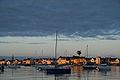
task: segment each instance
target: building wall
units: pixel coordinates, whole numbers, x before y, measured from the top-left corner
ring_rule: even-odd
[[[96,64],[101,64],[100,61],[100,57],[97,57],[96,60]]]
[[[5,61],[0,61],[0,64],[5,64]]]

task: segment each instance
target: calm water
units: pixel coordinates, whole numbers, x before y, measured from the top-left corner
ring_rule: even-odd
[[[19,69],[14,70],[16,69],[5,69],[5,72],[4,73],[0,73],[0,80],[120,80],[120,67],[118,66],[111,66],[111,71],[105,72],[104,71],[100,72],[96,70],[92,70],[90,71],[81,69],[83,68],[79,66],[77,66],[72,68],[72,72],[71,74],[59,75],[48,75],[45,73],[41,71],[37,71],[34,67],[25,67],[23,66]]]

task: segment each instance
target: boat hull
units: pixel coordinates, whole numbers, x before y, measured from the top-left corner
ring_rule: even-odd
[[[91,69],[89,70],[93,69],[96,69],[98,67],[94,66],[83,66],[83,69]]]
[[[50,69],[46,69],[47,74],[70,74],[71,73],[71,69],[69,67],[68,69],[64,68],[48,68]]]

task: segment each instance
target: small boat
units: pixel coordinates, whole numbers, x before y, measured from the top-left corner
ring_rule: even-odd
[[[101,71],[110,71],[111,70],[110,66],[109,66],[106,64],[101,64],[98,66],[98,70]]]
[[[21,67],[18,65],[12,64],[8,66],[8,68],[12,69],[16,69]]]
[[[94,65],[85,65],[84,64],[83,69],[96,69],[98,67]]]
[[[49,66],[45,64],[37,64],[35,67],[36,69],[42,71],[42,70],[46,70]]]
[[[97,67],[95,63],[88,62],[87,61],[85,65],[83,65],[83,69],[96,69]]]
[[[57,31],[56,33],[56,38],[55,51],[55,67],[48,67],[46,70],[47,74],[70,74],[71,72],[71,68],[67,68],[59,67],[57,64],[56,58],[57,52]]]
[[[69,68],[55,67],[57,68],[53,67],[55,68],[50,68],[46,69],[47,74],[70,74],[71,73],[71,69]]]

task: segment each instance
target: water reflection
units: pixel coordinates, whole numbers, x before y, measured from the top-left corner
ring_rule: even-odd
[[[111,66],[111,71],[106,71],[90,70],[83,70],[82,66],[74,66],[71,70],[71,74],[55,75],[47,75],[45,72],[36,70],[34,67],[23,67],[20,69],[15,70],[13,69],[5,69],[5,72],[1,74],[0,75],[0,80],[115,80],[113,79],[118,80],[120,80],[120,67],[118,66]]]
[[[72,74],[74,74],[74,76],[79,77],[81,77],[84,73],[83,74],[83,70],[82,66],[74,66],[72,70]]]
[[[118,66],[112,66],[111,69],[112,72],[120,72],[120,67]]]
[[[54,75],[55,79],[53,80],[69,80],[70,75],[68,74],[63,74],[65,75],[57,76],[59,75]]]
[[[99,71],[95,69],[96,70],[85,70],[81,67],[83,66],[74,66],[72,70],[72,75],[77,78],[79,78],[79,80],[89,80],[93,79],[91,80],[102,79],[106,79],[107,77],[106,78],[107,74],[111,71]],[[103,78],[103,76],[104,76],[104,77]]]

